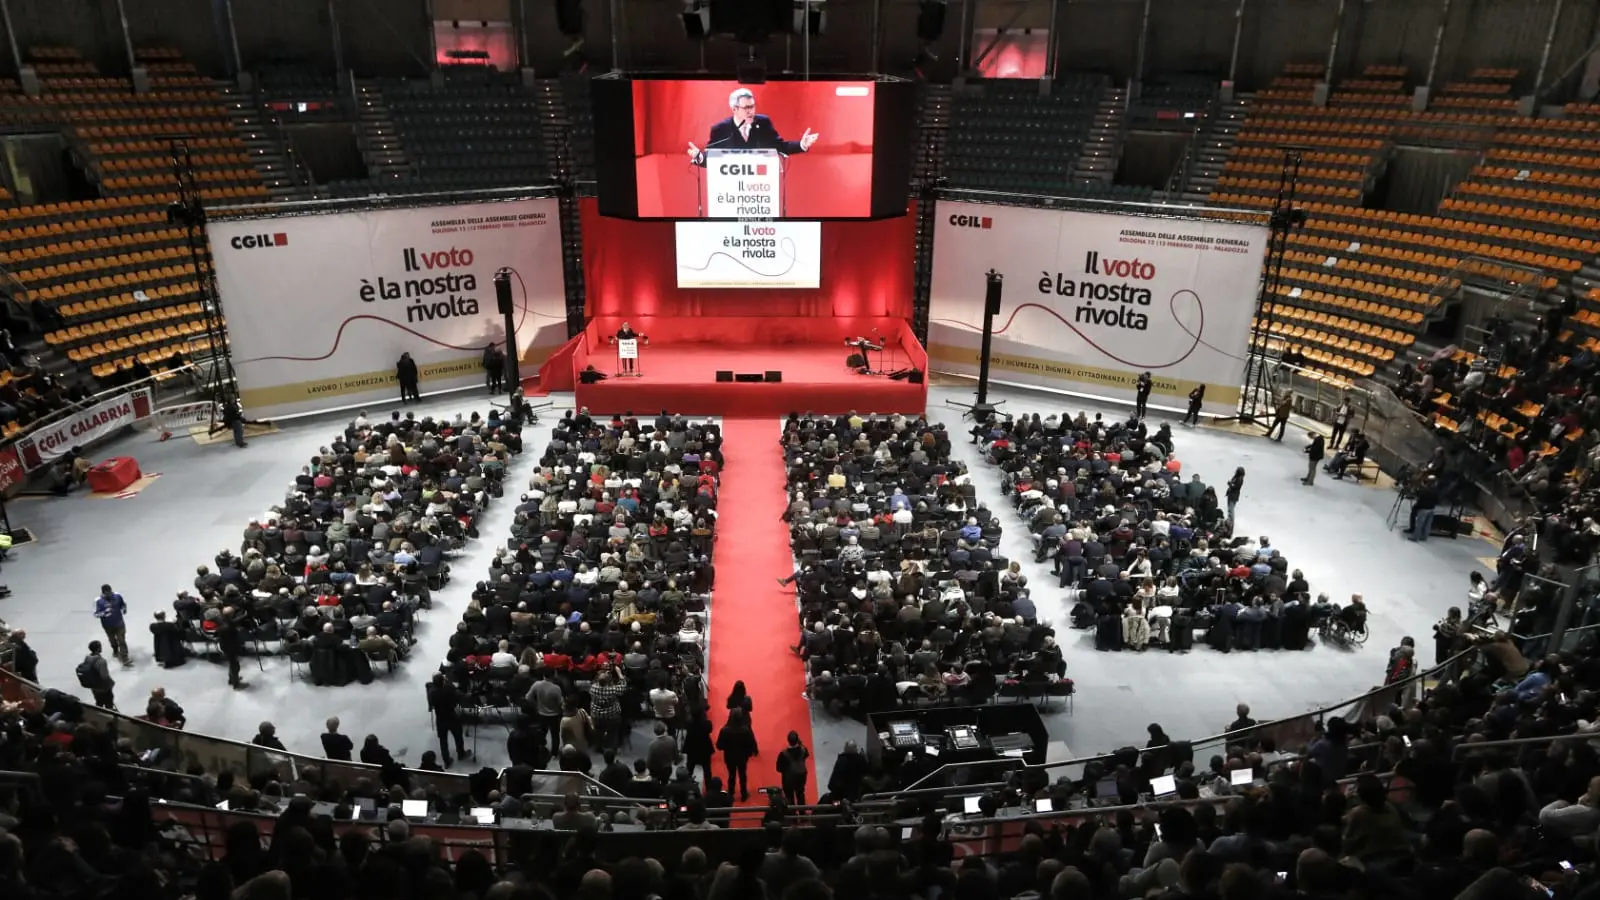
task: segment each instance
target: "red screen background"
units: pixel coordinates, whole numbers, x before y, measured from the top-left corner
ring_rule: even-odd
[[[808,82],[777,82],[749,86],[756,96],[756,114],[768,116],[784,140],[798,141],[808,127],[820,137],[808,153],[790,158],[785,210],[787,218],[865,218],[871,215],[871,184],[875,94],[872,82]],[[648,81],[633,82],[634,149],[638,184],[638,215],[643,218],[695,218],[699,206],[700,174],[687,160],[688,143],[704,147],[713,124],[731,115],[727,97],[741,85],[734,81]],[[841,86],[867,89],[863,96],[838,97],[834,90]]]

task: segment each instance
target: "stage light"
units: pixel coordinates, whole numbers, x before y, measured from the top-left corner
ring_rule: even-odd
[[[809,28],[809,33],[814,36],[823,34],[825,27],[825,7],[824,0],[794,0],[793,18],[792,26],[795,34],[804,34],[804,29]]]
[[[944,29],[947,6],[946,0],[919,0],[916,28],[918,39],[927,42],[937,42],[941,37]]]
[[[681,19],[687,37],[694,40],[700,40],[709,36],[711,32],[711,22],[710,11],[705,0],[684,0],[684,9],[681,15]]]

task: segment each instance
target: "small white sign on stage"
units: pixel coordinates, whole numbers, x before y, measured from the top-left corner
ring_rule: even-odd
[[[706,217],[734,219],[777,218],[782,216],[781,155],[776,149],[714,149],[706,149]]]
[[[622,339],[617,342],[617,350],[619,359],[637,359],[639,355],[638,339]]]

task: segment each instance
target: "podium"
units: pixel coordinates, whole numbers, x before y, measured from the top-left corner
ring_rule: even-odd
[[[734,149],[712,148],[704,151],[706,176],[703,217],[729,219],[780,218],[784,216],[784,184],[786,156],[776,149]]]
[[[617,360],[615,377],[642,377],[642,370],[639,364],[641,344],[649,344],[649,339],[645,335],[635,338],[625,339],[609,338],[609,342],[616,348]]]

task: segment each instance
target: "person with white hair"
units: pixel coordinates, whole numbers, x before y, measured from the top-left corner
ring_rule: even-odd
[[[769,117],[756,112],[757,104],[754,92],[749,87],[739,87],[730,93],[728,100],[730,116],[716,122],[711,127],[705,148],[699,147],[692,141],[687,144],[688,157],[693,165],[704,167],[706,163],[705,149],[771,149],[787,155],[793,155],[808,152],[821,136],[807,128],[798,141],[785,140]]]

